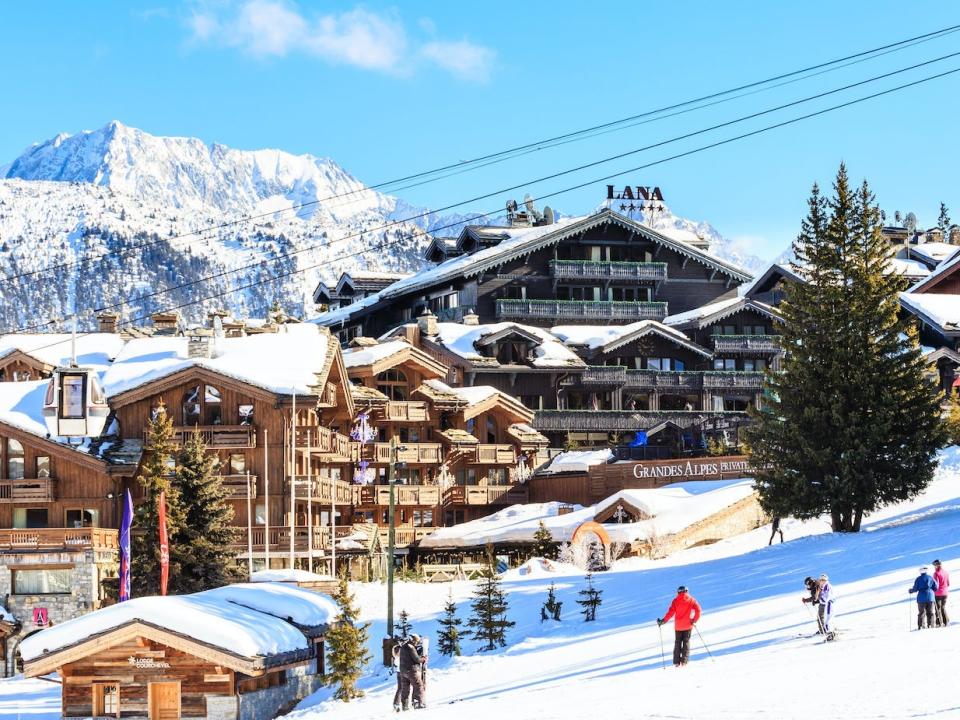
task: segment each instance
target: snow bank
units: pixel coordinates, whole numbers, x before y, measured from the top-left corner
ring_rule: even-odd
[[[251,577],[251,582],[257,583],[272,582],[312,582],[329,580],[333,580],[332,576],[316,574],[306,570],[294,568],[295,569],[285,568],[281,569],[267,569],[254,572]]]

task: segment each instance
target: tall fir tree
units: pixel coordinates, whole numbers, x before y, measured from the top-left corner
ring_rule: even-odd
[[[227,497],[219,471],[219,461],[216,455],[208,454],[200,432],[191,432],[177,455],[176,481],[184,511],[185,521],[177,539],[182,551],[180,572],[177,577],[177,593],[196,592],[228,584],[238,579],[238,571],[231,546],[238,536],[237,529],[230,524],[234,514]]]
[[[492,650],[506,645],[506,631],[516,623],[507,619],[508,602],[493,564],[493,558],[488,556],[488,561],[481,573],[471,605],[471,615],[467,622],[471,639],[484,643],[481,650]]]
[[[404,608],[399,612],[397,627],[396,629],[400,637],[405,638],[409,636],[412,629],[412,625],[409,619],[409,614]]]
[[[369,623],[357,625],[359,612],[354,603],[354,598],[350,591],[345,575],[340,575],[338,589],[333,598],[340,610],[337,620],[328,631],[326,636],[327,664],[328,671],[324,678],[325,684],[336,688],[332,697],[347,702],[365,694],[355,686],[364,669],[371,659],[368,649],[368,633]]]
[[[184,518],[178,489],[171,481],[174,471],[173,463],[172,422],[161,401],[149,423],[144,451],[146,456],[137,479],[143,491],[143,496],[134,513],[133,526],[135,530],[131,535],[131,591],[134,596],[159,595],[160,588],[159,499],[161,492],[165,493],[166,503],[166,526],[169,544],[169,579],[168,592],[176,593],[184,547],[178,541]]]
[[[582,607],[581,614],[583,614],[585,622],[595,621],[597,610],[602,604],[602,590],[597,589],[593,583],[592,573],[587,573],[585,579],[587,583],[587,587],[579,591],[579,598],[576,602]]]
[[[841,165],[830,200],[823,198],[815,184],[800,234],[794,244],[795,268],[807,281],[788,284],[782,308],[781,342],[784,353],[781,371],[768,373],[764,404],[747,436],[761,504],[771,516],[808,518],[829,512],[834,531],[859,531],[864,514],[919,494],[933,476],[936,452],[945,439],[937,389],[925,372],[919,349],[910,337],[908,320],[899,317],[898,276],[883,273],[891,253],[881,233],[880,213],[865,181],[859,190],[851,189],[845,167]]]
[[[441,626],[438,632],[438,651],[445,656],[461,656],[460,640],[462,620],[456,615],[457,607],[451,592],[444,607],[444,613],[437,623]]]
[[[556,559],[559,551],[559,543],[555,541],[550,531],[541,519],[534,534],[534,541],[532,551],[534,557],[540,557],[550,559]]]
[[[937,227],[945,233],[946,233],[951,224],[951,222],[948,209],[944,202],[940,201],[940,206]]]

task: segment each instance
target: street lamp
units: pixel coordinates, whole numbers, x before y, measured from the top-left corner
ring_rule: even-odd
[[[393,599],[395,540],[395,506],[396,502],[395,491],[396,478],[395,473],[398,463],[397,459],[399,451],[406,449],[405,447],[398,445],[396,436],[392,436],[390,442],[390,448],[388,470],[389,501],[388,510],[388,556],[387,579],[387,633],[383,643],[383,657],[384,665],[388,666],[392,665],[392,656],[394,628],[393,605]]]

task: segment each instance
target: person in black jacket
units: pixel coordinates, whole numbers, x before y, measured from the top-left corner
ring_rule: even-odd
[[[421,669],[422,665],[422,660],[416,648],[416,644],[419,639],[415,634],[409,638],[404,638],[399,645],[399,692],[403,710],[410,710],[410,696],[412,691],[414,706],[421,707],[423,698]]]

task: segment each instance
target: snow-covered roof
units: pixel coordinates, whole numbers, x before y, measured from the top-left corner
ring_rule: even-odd
[[[901,304],[908,310],[934,325],[945,331],[960,332],[960,296],[947,294],[921,293],[904,292],[900,294]]]
[[[140,338],[129,341],[104,376],[103,387],[109,398],[191,367],[201,367],[278,394],[310,394],[317,381],[317,374],[323,370],[328,352],[335,351],[334,342],[314,324],[299,324],[283,325],[280,332],[233,338],[221,338],[216,340],[216,357],[188,357],[188,338],[179,336]]]
[[[551,327],[551,332],[570,346],[584,346],[592,350],[600,348],[605,352],[615,349],[624,342],[651,333],[656,333],[676,343],[707,356],[711,355],[710,351],[702,348],[691,340],[681,331],[654,320],[643,320],[627,325],[570,325]]]
[[[383,271],[361,270],[356,270],[343,273],[355,280],[396,280],[409,277],[412,273]]]
[[[395,340],[362,347],[343,349],[344,365],[348,368],[370,365],[411,348],[410,344],[401,340]]]
[[[960,247],[957,247],[957,254],[942,262],[927,276],[917,281],[908,291],[912,293],[934,285],[943,277],[954,272],[960,264]]]
[[[548,368],[553,367],[578,367],[584,365],[583,361],[550,333],[540,328],[510,322],[492,323],[493,324],[466,325],[458,323],[437,323],[438,332],[437,341],[453,353],[471,362],[487,362],[492,359],[483,356],[476,348],[475,343],[484,337],[507,330],[514,329],[539,339],[539,344],[534,349],[534,356],[531,363],[534,367]]]
[[[436,379],[424,380],[424,384],[436,391],[441,393],[454,395],[468,407],[475,405],[484,401],[495,395],[505,395],[498,390],[489,386],[452,387],[441,381]]]
[[[0,359],[14,352],[19,351],[34,358],[45,365],[56,366],[69,364],[72,356],[72,335],[60,333],[33,333],[31,334],[8,334],[0,336]],[[124,346],[124,340],[120,335],[113,333],[83,333],[77,335],[76,342],[77,365],[81,367],[91,367],[103,372]]]
[[[899,258],[890,258],[885,269],[886,274],[895,274],[904,276],[910,278],[922,278],[928,276],[931,271],[924,263],[918,261]]]
[[[773,317],[778,316],[775,308],[752,298],[739,296],[712,303],[664,318],[663,323],[667,325],[677,326],[691,324],[703,325],[705,321],[713,321],[718,320],[748,308]]]
[[[754,494],[753,479],[734,480],[696,481],[668,485],[660,488],[623,490],[592,506],[586,507],[575,505],[573,511],[560,515],[559,508],[564,503],[552,502],[511,506],[489,516],[450,527],[440,528],[420,541],[420,547],[472,547],[492,543],[531,543],[541,520],[556,541],[569,541],[579,526],[621,500],[645,512],[652,519],[631,523],[608,523],[603,526],[614,542],[633,542],[655,537],[675,534]]]
[[[16,623],[16,619],[7,609],[4,605],[0,604],[0,623],[14,624]]]
[[[612,451],[607,449],[592,451],[566,451],[555,456],[549,464],[538,470],[538,474],[549,474],[573,472],[586,472],[591,467],[609,462],[613,457]]]
[[[243,658],[263,657],[309,648],[309,641],[303,632],[284,618],[291,618],[293,623],[311,627],[329,623],[336,615],[336,606],[325,596],[288,585],[264,583],[232,586],[185,596],[154,596],[137,598],[92,612],[46,629],[23,640],[20,646],[21,655],[27,663],[47,654],[84,642],[95,636],[138,621],[175,633]]]
[[[951,257],[960,250],[960,246],[942,242],[927,242],[908,246],[909,252],[922,257],[935,265]]]
[[[18,382],[0,382],[0,422],[4,423],[41,437],[46,437],[48,432],[42,414],[42,409],[49,380],[45,380]]]
[[[281,569],[267,569],[256,571],[252,574],[250,579],[253,583],[276,582],[311,582],[335,580],[332,576],[318,574],[303,569],[293,568],[283,568]]]

